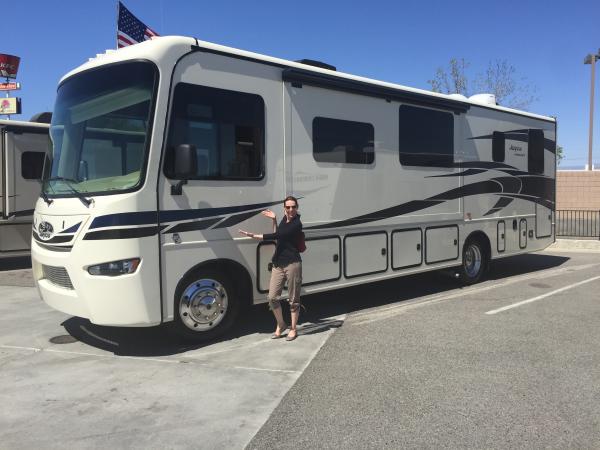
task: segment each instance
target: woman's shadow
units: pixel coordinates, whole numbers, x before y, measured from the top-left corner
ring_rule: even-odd
[[[203,348],[219,343],[255,334],[270,335],[275,327],[275,321],[266,304],[251,306],[244,311],[242,317],[231,331],[218,338],[206,343],[196,343],[184,340],[171,330],[169,324],[161,326],[137,328],[117,327],[110,327],[93,324],[89,320],[77,317],[72,317],[66,320],[61,324],[72,338],[91,346],[122,356],[137,356],[144,357],[169,356]],[[316,334],[341,326],[344,321],[337,319],[329,319],[323,316],[324,309],[319,306],[320,301],[312,296],[307,296],[300,316],[299,327],[299,334],[304,335]],[[281,302],[285,317],[289,317],[289,307],[286,302]],[[63,339],[66,344],[74,339]],[[56,342],[60,342],[61,338],[53,338]]]

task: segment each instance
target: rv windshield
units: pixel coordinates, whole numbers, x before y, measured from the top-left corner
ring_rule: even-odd
[[[52,142],[51,166],[46,171],[43,191],[50,196],[71,196],[83,193],[93,194],[110,193],[134,189],[143,182],[145,165],[150,133],[153,101],[158,72],[153,64],[146,62],[132,62],[90,71],[70,78],[59,87],[50,130],[50,138]]]

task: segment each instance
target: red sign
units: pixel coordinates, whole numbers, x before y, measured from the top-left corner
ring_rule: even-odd
[[[6,91],[19,90],[22,88],[21,87],[20,83],[16,82],[3,82],[1,83],[0,84],[0,91]]]
[[[20,59],[18,56],[16,56],[5,54],[0,54],[0,77],[9,78],[16,78],[18,70]]]

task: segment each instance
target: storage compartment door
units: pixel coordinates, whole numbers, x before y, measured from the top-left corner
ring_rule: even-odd
[[[552,232],[552,210],[540,204],[536,204],[536,237],[539,238],[547,237],[551,236]]]
[[[302,272],[303,285],[307,285],[338,280],[341,276],[341,241],[339,237],[333,237],[331,238],[315,238],[306,240],[306,250],[301,256],[303,263]]]
[[[502,221],[497,223],[497,251],[500,252],[504,252],[506,249],[506,242],[505,223],[506,222]]]
[[[345,275],[347,278],[387,271],[387,232],[375,232],[377,233],[349,235],[344,238],[344,257]]]
[[[521,249],[522,249],[526,248],[527,244],[527,231],[528,229],[527,224],[527,220],[525,219],[521,219],[519,225],[519,245]]]
[[[339,237],[333,237],[329,238],[315,238],[306,240],[306,251],[301,254],[302,262],[302,272],[303,286],[337,280],[341,278],[341,241]],[[271,260],[275,250],[275,244],[268,242],[258,244],[258,263],[257,267],[258,275],[258,290],[263,293],[268,292],[271,273]]]
[[[413,230],[392,231],[392,268],[395,270],[421,265],[422,261],[422,231],[419,229],[411,229]]]
[[[426,245],[426,263],[429,264],[453,260],[458,259],[459,255],[458,236],[458,226],[450,226],[448,227],[439,227],[427,229],[425,233]]]

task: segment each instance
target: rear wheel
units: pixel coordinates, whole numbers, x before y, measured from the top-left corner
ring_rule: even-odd
[[[476,283],[480,280],[488,264],[488,256],[486,251],[480,240],[476,239],[468,239],[463,248],[463,260],[460,272],[460,278],[463,283],[468,285]]]
[[[174,331],[186,339],[201,342],[213,339],[221,335],[231,328],[238,316],[241,304],[239,294],[228,277],[219,271],[211,269],[201,269],[191,273],[181,281],[176,291],[174,309]]]

